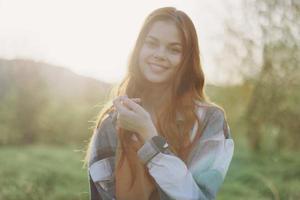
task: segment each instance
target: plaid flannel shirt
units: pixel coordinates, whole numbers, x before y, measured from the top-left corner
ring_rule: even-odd
[[[202,134],[198,142],[188,156],[187,165],[178,157],[170,151],[166,153],[160,153],[151,160],[147,165],[150,174],[155,180],[156,186],[159,192],[160,199],[163,200],[177,199],[182,200],[196,199],[203,200],[210,200],[215,199],[218,191],[224,180],[233,156],[234,148],[234,143],[223,110],[211,104],[197,102],[196,111],[198,117],[200,117]],[[90,187],[90,200],[108,200],[115,199],[115,178],[114,174],[115,160],[115,155],[117,144],[117,139],[115,126],[116,120],[116,112],[111,112],[97,128],[92,140],[92,145],[88,171]],[[190,138],[192,141],[198,128],[198,122],[196,121],[194,126],[190,133]],[[177,120],[183,120],[178,114]]]

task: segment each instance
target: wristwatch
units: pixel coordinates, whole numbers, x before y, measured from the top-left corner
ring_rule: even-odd
[[[145,165],[153,158],[159,153],[162,152],[162,153],[165,152],[169,145],[164,137],[158,135],[151,138],[151,139],[145,142],[145,144],[137,151],[138,156]]]

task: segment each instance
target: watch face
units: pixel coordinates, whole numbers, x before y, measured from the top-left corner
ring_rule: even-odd
[[[168,145],[165,138],[161,136],[154,136],[152,139],[153,143],[158,147],[161,152],[163,152],[168,146]]]

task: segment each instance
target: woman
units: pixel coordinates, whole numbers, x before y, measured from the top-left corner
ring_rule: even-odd
[[[234,146],[223,111],[220,107],[208,102],[203,91],[204,83],[204,76],[200,63],[198,41],[195,28],[189,17],[183,12],[171,7],[156,9],[147,17],[139,35],[129,62],[127,75],[118,88],[117,96],[109,106],[102,110],[89,146],[87,156],[91,195],[91,199],[145,200],[154,199],[177,199],[181,200],[194,199],[215,199],[217,192],[223,181],[232,158]]]

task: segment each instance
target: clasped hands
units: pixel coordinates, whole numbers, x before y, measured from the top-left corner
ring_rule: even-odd
[[[151,138],[156,135],[158,135],[156,128],[154,125],[150,115],[144,108],[137,103],[141,101],[141,99],[139,98],[135,98],[131,99],[126,96],[118,96],[113,102],[113,104],[117,112],[117,128],[121,128],[137,133],[141,136],[142,136],[145,141],[150,139]]]

